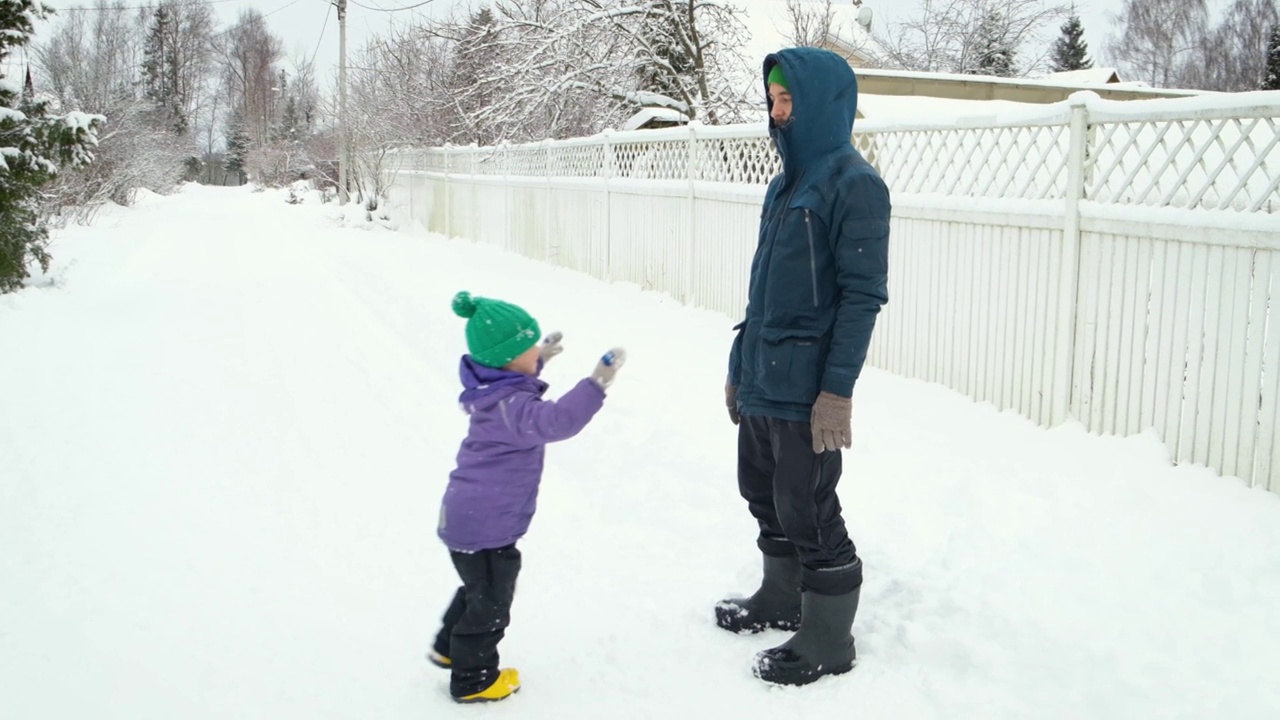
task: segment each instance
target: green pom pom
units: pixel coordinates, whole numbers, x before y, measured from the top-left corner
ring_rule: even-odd
[[[462,291],[455,296],[452,302],[452,308],[455,314],[463,318],[471,318],[476,312],[476,304],[469,292]]]

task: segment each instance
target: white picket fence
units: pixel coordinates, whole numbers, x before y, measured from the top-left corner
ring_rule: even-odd
[[[1023,118],[910,125],[859,123],[852,141],[882,173],[893,194],[889,302],[877,327],[868,362],[888,371],[941,384],[1050,426],[1074,417],[1092,432],[1125,435],[1155,428],[1177,463],[1199,463],[1280,493],[1280,312],[1280,92],[1229,98],[1117,103],[1083,95]],[[743,310],[765,183],[779,166],[763,125],[659,130],[496,148],[441,148],[399,153],[389,171],[390,200],[432,231],[491,244],[608,280],[629,282],[738,318]]]

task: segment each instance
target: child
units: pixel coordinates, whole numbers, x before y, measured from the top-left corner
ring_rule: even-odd
[[[497,645],[504,636],[522,557],[515,544],[526,532],[534,512],[547,443],[568,439],[581,431],[602,406],[606,391],[626,356],[620,348],[605,355],[589,378],[584,379],[554,403],[541,399],[548,386],[538,378],[545,363],[562,351],[560,333],[552,333],[539,348],[540,330],[535,320],[517,306],[460,292],[453,300],[454,313],[467,319],[466,334],[469,352],[461,359],[462,406],[470,416],[469,434],[463,441],[443,499],[438,534],[449,549],[462,583],[443,619],[443,625],[428,656],[434,664],[451,670],[450,692],[455,701],[466,703],[503,700],[520,688],[516,669],[499,669]]]

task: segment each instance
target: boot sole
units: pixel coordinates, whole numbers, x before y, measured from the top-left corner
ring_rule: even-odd
[[[466,705],[477,704],[486,704],[500,702],[513,696],[520,691],[519,685],[509,694],[499,698],[479,698],[467,699],[452,697],[455,703]]]
[[[808,685],[829,676],[837,676],[849,673],[858,664],[856,659],[850,663],[832,670],[794,679],[776,680],[763,677],[758,667],[753,667],[753,673],[755,677],[768,684],[783,687],[796,687]]]

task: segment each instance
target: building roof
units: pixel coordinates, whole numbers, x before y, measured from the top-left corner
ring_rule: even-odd
[[[1123,83],[1116,68],[1090,68],[1090,69],[1050,73],[1035,79],[1048,82],[1058,82],[1079,85],[1112,84]],[[1140,83],[1127,83],[1135,85],[1140,85]]]
[[[655,107],[644,107],[626,121],[621,128],[622,131],[630,131],[639,129],[654,121],[683,124],[688,122],[687,116],[680,112],[671,108]]]

